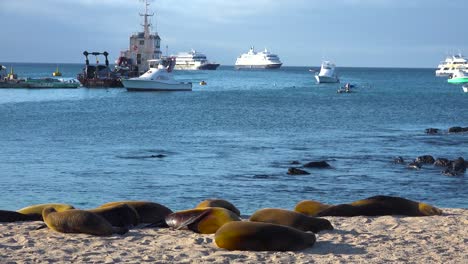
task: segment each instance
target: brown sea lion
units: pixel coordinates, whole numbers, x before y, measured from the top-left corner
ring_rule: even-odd
[[[295,251],[305,249],[314,245],[316,238],[315,234],[301,231],[297,229],[286,226],[266,223],[254,222],[244,222],[239,221],[228,223],[222,226],[215,234],[215,242],[218,247],[230,250],[259,251]]]
[[[333,206],[333,205],[324,204],[317,201],[307,200],[305,200],[300,202],[295,206],[294,211],[310,216],[315,216],[320,212]]]
[[[323,230],[332,230],[334,229],[329,220],[312,217],[299,213],[292,211],[280,209],[267,208],[256,211],[250,218],[249,221],[256,222],[260,222],[283,225],[291,227],[298,229],[302,231],[311,231],[317,233]]]
[[[18,214],[19,213],[30,215],[35,215],[40,219],[38,220],[42,220],[42,212],[44,208],[49,207],[53,207],[56,211],[61,212],[66,210],[75,209],[72,205],[68,204],[58,203],[49,203],[45,204],[39,204],[33,205],[17,210]]]
[[[55,231],[63,233],[81,233],[99,236],[109,236],[115,233],[120,234],[124,234],[128,232],[128,228],[122,227],[114,227],[106,220],[102,217],[94,213],[82,210],[75,209],[58,212],[52,207],[45,207],[42,214],[44,221],[49,228]]]
[[[29,215],[20,213],[14,211],[0,210],[0,222],[9,223],[9,222],[28,221],[42,221],[42,216],[38,216],[33,214]]]
[[[228,201],[221,199],[207,199],[198,204],[196,207],[197,208],[217,207],[224,208],[233,212],[237,215],[239,216],[241,215],[239,210],[231,203]]]
[[[139,224],[139,216],[136,209],[126,204],[120,204],[116,205],[112,205],[104,207],[88,210],[87,211],[94,213],[101,216],[109,222],[112,226],[123,227],[131,227],[135,226]]]
[[[241,218],[233,212],[224,208],[213,207],[211,208],[201,208],[182,211],[171,214],[166,217],[166,222],[170,227],[178,229],[186,228],[197,233],[208,234],[212,234],[216,232],[220,227],[229,222],[236,221],[241,221]]]
[[[98,207],[104,207],[113,206],[121,204],[126,204],[134,208],[137,212],[140,218],[140,223],[147,223],[154,224],[158,226],[165,226],[165,217],[174,212],[163,205],[157,203],[144,201],[120,201],[118,202],[113,202],[104,204]]]
[[[416,216],[425,216],[440,215],[442,214],[442,210],[428,204],[409,200],[401,197],[383,196],[375,196],[348,204],[343,204],[332,206],[318,212],[316,210],[315,214],[311,214],[311,216],[371,216],[393,215]]]

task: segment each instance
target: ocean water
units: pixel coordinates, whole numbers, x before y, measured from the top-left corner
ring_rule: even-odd
[[[461,87],[447,84],[445,78],[435,78],[433,69],[338,68],[342,81],[357,85],[352,94],[336,94],[339,84],[317,85],[306,67],[285,67],[279,70],[236,71],[231,67],[221,67],[218,71],[176,72],[176,79],[194,82],[194,92],[150,93],[132,93],[122,89],[100,89],[26,90],[0,89],[0,209],[13,210],[32,204],[51,202],[66,202],[81,208],[91,208],[110,201],[131,199],[156,201],[175,210],[190,209],[203,199],[215,197],[230,200],[244,213],[248,214],[265,207],[293,208],[296,203],[305,199],[319,200],[328,203],[344,203],[375,195],[393,195],[434,204],[441,207],[468,208],[468,176],[448,177],[441,174],[441,169],[426,165],[420,170],[409,170],[405,166],[392,163],[394,157],[401,156],[408,161],[422,155],[447,158],[468,157],[468,134],[451,134],[425,135],[424,130],[431,127],[446,129],[452,126],[468,126],[468,94],[463,94]],[[334,168],[325,170],[307,169],[312,174],[304,176],[286,175],[292,161],[308,162],[326,159]],[[56,68],[51,64],[12,64],[20,76],[49,76]],[[82,67],[78,63],[59,66],[65,77],[75,77]],[[206,80],[208,86],[198,86],[200,80]],[[151,157],[163,153],[163,158]]]

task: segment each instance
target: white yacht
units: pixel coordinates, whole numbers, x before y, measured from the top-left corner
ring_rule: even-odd
[[[266,49],[261,52],[256,52],[252,46],[248,53],[243,54],[237,58],[235,65],[235,69],[243,69],[245,68],[250,69],[254,68],[265,69],[274,69],[282,67],[282,63],[277,55],[271,53]]]
[[[315,78],[317,81],[317,83],[338,83],[339,79],[335,71],[335,67],[337,66],[331,62],[327,61],[323,61],[321,65],[320,73],[316,73]]]
[[[175,65],[175,58],[171,57],[169,58],[165,58],[158,60],[148,60],[149,66],[149,70],[145,73],[139,77],[135,78],[126,79],[122,80],[123,86],[129,91],[192,91],[192,83],[185,83],[176,81],[173,76],[172,71]]]
[[[184,52],[177,54],[176,59],[176,64],[174,69],[177,70],[216,70],[220,65],[220,64],[209,62],[205,54],[196,51],[192,49],[190,52]]]
[[[449,56],[442,62],[438,65],[438,69],[436,71],[436,76],[449,76],[454,74],[460,70],[460,69],[464,69],[468,68],[468,59],[463,56],[460,54],[456,55]]]

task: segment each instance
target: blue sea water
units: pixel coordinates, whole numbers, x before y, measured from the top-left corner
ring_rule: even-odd
[[[452,126],[468,126],[468,94],[463,94],[461,87],[447,84],[445,78],[435,78],[433,69],[339,68],[341,80],[357,85],[352,94],[337,94],[338,84],[316,85],[311,73],[304,67],[285,67],[279,70],[236,71],[231,67],[221,67],[218,71],[175,72],[177,79],[194,82],[194,92],[152,93],[132,93],[122,89],[86,89],[40,90],[0,89],[0,209],[13,210],[32,204],[51,202],[66,202],[81,208],[91,208],[106,202],[118,200],[148,200],[158,202],[176,210],[191,208],[203,199],[215,197],[231,200],[243,213],[248,214],[265,207],[293,208],[296,203],[305,199],[319,200],[328,203],[344,203],[379,194],[399,196],[444,207],[467,208],[468,194],[467,176],[448,177],[441,174],[441,169],[426,165],[420,170],[409,170],[405,166],[392,163],[394,156],[402,156],[408,161],[424,154],[453,159],[461,156],[468,159],[468,134],[451,134],[425,135],[424,130],[431,127],[446,129]],[[308,162],[326,159],[334,168],[325,170],[309,169],[310,176],[287,176],[291,161]],[[20,76],[40,77],[49,76],[55,69],[55,64],[12,64]],[[75,77],[83,66],[76,64],[60,65],[65,77]],[[205,79],[207,87],[196,84]],[[163,158],[151,157],[163,153]]]

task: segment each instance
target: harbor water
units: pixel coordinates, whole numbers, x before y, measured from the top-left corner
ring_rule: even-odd
[[[223,198],[232,202],[246,215],[260,208],[273,207],[292,209],[297,202],[308,199],[331,203],[344,203],[375,195],[393,195],[430,203],[440,207],[468,208],[468,176],[448,177],[441,173],[442,169],[426,164],[419,170],[410,170],[404,165],[391,163],[395,156],[402,156],[407,162],[423,155],[453,159],[460,157],[468,158],[468,134],[449,134],[445,131],[452,126],[468,126],[468,94],[463,94],[461,86],[447,84],[446,79],[435,77],[432,69],[337,68],[341,80],[356,85],[351,94],[336,94],[339,84],[316,84],[312,74],[306,67],[284,67],[278,70],[235,71],[232,67],[222,66],[217,71],[175,72],[176,79],[194,82],[193,92],[132,93],[122,89],[58,89],[52,90],[0,89],[0,210],[14,210],[33,204],[52,202],[70,203],[80,208],[91,208],[106,202],[121,200],[148,200],[163,204],[174,210],[189,209],[205,198]],[[19,76],[39,77],[48,76],[55,70],[56,64],[12,64]],[[306,169],[311,175],[293,176],[287,174],[293,160],[302,163],[325,160],[332,165],[331,169]],[[83,65],[59,65],[64,77],[75,77]],[[442,128],[441,134],[426,135],[425,128]],[[202,80],[207,82],[206,86],[197,85]]]

